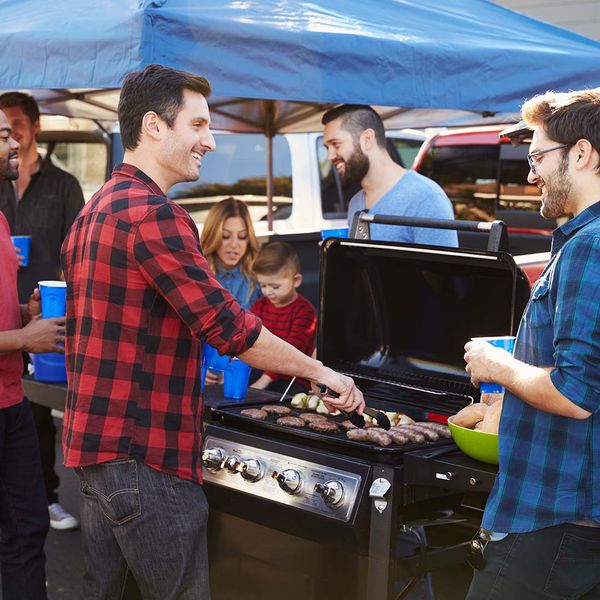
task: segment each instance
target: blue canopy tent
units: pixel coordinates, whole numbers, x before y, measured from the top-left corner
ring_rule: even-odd
[[[332,103],[349,102],[418,108],[447,108],[480,111],[516,111],[524,97],[549,88],[565,89],[597,85],[600,78],[600,43],[518,14],[484,0],[420,0],[416,2],[405,0],[245,0],[106,0],[92,4],[78,0],[54,0],[49,4],[41,0],[1,0],[0,86],[4,88],[117,88],[126,72],[154,62],[204,74],[212,81],[217,96]]]
[[[46,112],[114,120],[119,85],[127,72],[154,62],[206,75],[213,85],[215,97],[210,100],[215,127],[241,131],[263,131],[269,138],[277,132],[319,128],[318,115],[330,104],[347,102],[377,105],[392,120],[387,127],[410,126],[410,109],[453,109],[438,115],[436,124],[448,124],[453,119],[468,123],[469,113],[455,111],[473,111],[477,119],[487,114],[516,112],[525,98],[548,89],[564,90],[600,85],[600,43],[529,18],[484,0],[335,0],[104,0],[98,4],[75,0],[0,0],[0,88],[33,90]]]

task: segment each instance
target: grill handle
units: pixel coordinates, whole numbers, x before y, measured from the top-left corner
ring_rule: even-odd
[[[376,214],[371,214],[366,211],[361,211],[354,214],[349,237],[367,240],[371,239],[370,232],[370,223],[390,225],[399,225],[415,227],[446,229],[484,233],[489,234],[487,250],[495,252],[500,251],[509,251],[508,238],[506,225],[503,221],[481,222],[403,216]]]

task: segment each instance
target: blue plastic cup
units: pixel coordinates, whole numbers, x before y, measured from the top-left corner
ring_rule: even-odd
[[[490,337],[484,337],[470,338],[474,341],[477,340],[482,340],[487,342],[496,347],[502,348],[512,354],[514,353],[515,340],[515,336],[492,336]],[[502,393],[505,391],[505,387],[493,382],[480,382],[479,388],[481,393]]]
[[[224,372],[231,359],[228,355],[220,355],[217,349],[208,344],[204,343],[202,349],[203,356],[202,359],[202,363],[208,370]]]
[[[11,240],[14,246],[19,252],[23,257],[22,261],[21,266],[28,266],[29,262],[31,240],[31,236],[19,235],[15,236],[11,236]]]
[[[205,342],[202,347],[201,374],[201,389],[203,393],[204,391],[207,370],[217,374],[224,373],[227,366],[230,362],[230,357],[226,355],[222,356],[218,353],[217,349]]]
[[[51,352],[49,353],[30,354],[30,358],[32,362],[34,371],[34,377],[37,381],[48,382],[67,382],[65,355]]]
[[[321,239],[324,240],[331,237],[338,238],[348,238],[348,228],[335,228],[331,229],[321,230]]]
[[[225,370],[224,377],[224,394],[225,398],[242,399],[246,398],[251,370],[251,366],[236,358],[233,358]]]
[[[49,280],[38,282],[41,296],[42,318],[62,317],[66,315],[66,282],[62,281],[56,281]]]

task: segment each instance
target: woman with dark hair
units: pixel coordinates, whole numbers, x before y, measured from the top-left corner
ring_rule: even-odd
[[[201,234],[201,245],[205,256],[219,283],[233,294],[244,309],[249,309],[253,302],[262,295],[252,268],[253,264],[259,250],[259,244],[255,234],[248,208],[241,200],[230,197],[212,206],[209,212]]]

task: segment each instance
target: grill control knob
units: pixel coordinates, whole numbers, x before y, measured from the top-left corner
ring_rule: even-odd
[[[330,506],[335,507],[342,501],[344,494],[344,489],[342,484],[337,481],[329,481],[324,484],[315,484],[314,491],[321,495],[322,498],[325,503]]]
[[[238,456],[232,455],[225,460],[225,467],[229,472],[234,474],[240,472],[242,462]]]
[[[216,471],[220,470],[223,466],[224,455],[222,450],[219,448],[206,448],[202,454],[202,464],[210,470]]]
[[[302,486],[302,478],[299,472],[293,469],[287,469],[279,473],[275,472],[271,475],[276,480],[283,491],[291,495],[299,493]]]
[[[255,482],[260,480],[264,475],[264,470],[262,464],[257,460],[253,459],[249,459],[241,463],[241,474],[244,479],[249,482]]]

